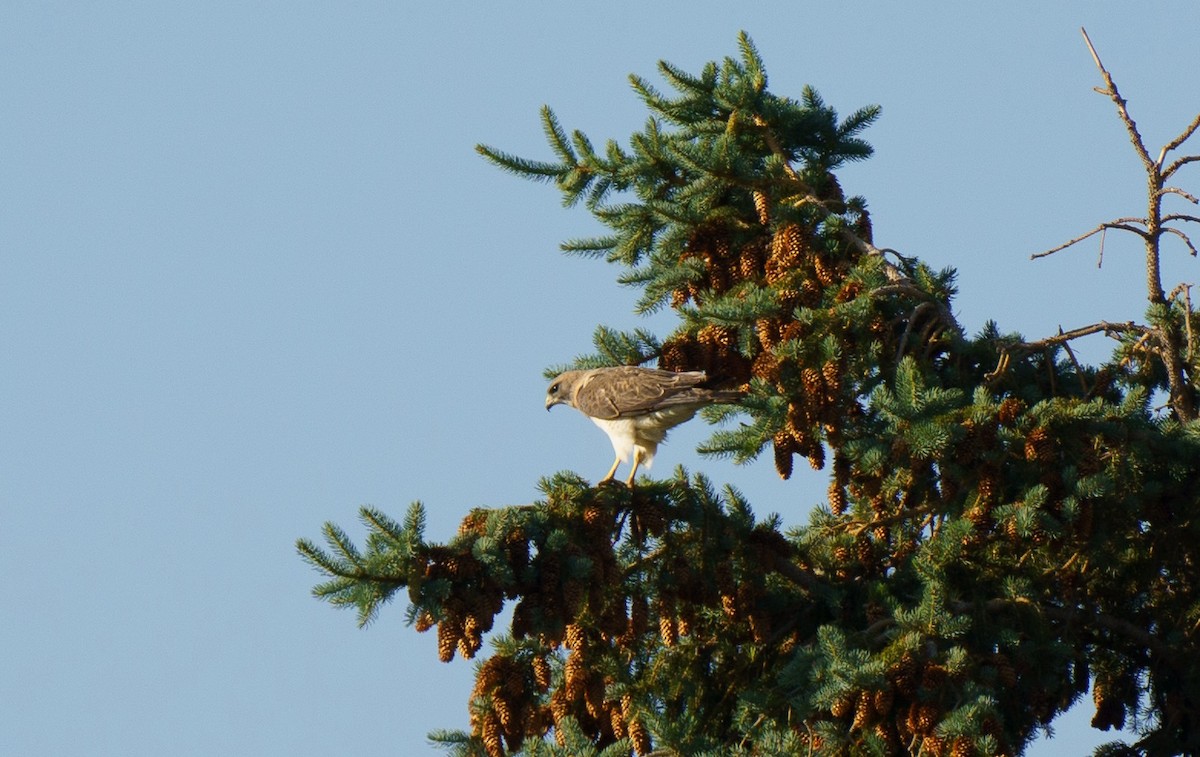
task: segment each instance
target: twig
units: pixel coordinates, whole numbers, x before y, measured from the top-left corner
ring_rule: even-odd
[[[1185,359],[1190,362],[1193,352],[1193,334],[1191,321],[1192,307],[1190,299],[1190,284],[1180,283],[1171,292],[1167,299],[1172,300],[1181,293],[1184,297],[1185,309],[1184,319],[1187,341],[1187,351]]]
[[[1122,368],[1128,365],[1132,362],[1132,356],[1139,350],[1147,350],[1146,343],[1154,333],[1152,329],[1147,329],[1145,333],[1131,346],[1129,355],[1124,358],[1119,365]]]
[[[1190,299],[1190,285],[1184,289],[1185,305],[1185,322],[1188,348],[1187,349],[1186,359],[1189,363],[1192,359],[1193,351],[1192,310],[1192,305]]]
[[[1076,358],[1068,341],[1061,342],[1074,369],[1079,380],[1082,392],[1087,395],[1090,391],[1086,385],[1081,367]],[[1059,336],[1062,336],[1064,333],[1060,324],[1059,329]]]
[[[1042,355],[1047,371],[1050,387],[1051,396],[1057,396],[1058,392],[1057,390],[1053,356],[1051,348],[1047,347],[1043,351]]]

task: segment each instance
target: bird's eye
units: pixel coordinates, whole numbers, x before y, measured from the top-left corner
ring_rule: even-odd
[[[549,392],[551,394],[556,394],[559,388],[559,384],[555,383],[550,387]]]

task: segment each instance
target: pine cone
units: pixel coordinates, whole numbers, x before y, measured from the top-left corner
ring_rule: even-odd
[[[1050,436],[1049,431],[1044,427],[1038,427],[1029,433],[1025,441],[1024,450],[1026,459],[1030,461],[1043,462],[1049,461],[1053,458],[1054,448],[1054,443]]]
[[[790,434],[782,432],[775,435],[773,442],[774,446],[774,457],[775,467],[780,477],[785,480],[789,479],[792,473],[792,452],[793,440]]]
[[[481,626],[477,618],[473,615],[468,615],[465,619],[463,625],[463,634],[457,644],[459,652],[464,659],[472,659],[475,653],[481,648],[482,640]]]
[[[454,619],[448,617],[438,624],[437,638],[438,656],[440,661],[449,662],[453,659],[456,647],[461,637],[461,624]]]
[[[721,294],[729,289],[730,277],[728,271],[717,261],[713,260],[709,260],[707,266],[707,284],[709,289],[716,294]]]
[[[945,667],[937,664],[928,664],[922,673],[921,680],[921,687],[929,691],[939,691],[945,683],[948,677],[948,673]]]
[[[482,643],[481,637],[473,637],[464,635],[458,639],[457,648],[460,655],[463,659],[472,659],[481,647]]]
[[[802,257],[804,246],[803,235],[798,224],[786,224],[778,229],[772,239],[771,259],[782,268],[794,268]]]
[[[678,629],[674,618],[668,615],[660,615],[658,620],[659,626],[660,637],[665,647],[672,647],[678,642]]]
[[[550,701],[550,707],[552,718],[556,731],[561,732],[565,721],[571,714],[571,709],[570,702],[565,687],[557,689],[551,696]]]
[[[822,470],[825,463],[825,454],[823,445],[817,444],[812,447],[807,456],[808,461],[813,470]]]
[[[573,652],[568,655],[564,668],[564,689],[569,700],[577,701],[583,697],[586,689],[586,671],[582,656],[577,652]]]
[[[925,734],[930,733],[937,724],[939,713],[938,708],[933,703],[924,703],[917,706],[914,732]]]
[[[985,466],[980,471],[977,487],[979,497],[987,503],[995,502],[999,486],[998,474],[989,466]]]
[[[833,514],[840,516],[845,512],[847,501],[845,490],[836,480],[829,485],[828,494],[830,508]]]
[[[910,655],[906,654],[901,660],[889,669],[888,674],[900,694],[907,698],[912,697],[916,691],[916,682],[915,678],[917,667],[915,659]]]
[[[849,696],[843,696],[834,700],[830,711],[834,718],[840,719],[846,717],[854,708],[854,704],[855,700]]]
[[[764,261],[763,250],[758,244],[751,243],[743,246],[738,261],[738,274],[741,280],[755,280],[761,273]]]
[[[823,255],[817,254],[813,259],[814,272],[820,284],[827,287],[833,284],[836,279],[836,268],[828,262]]]
[[[864,691],[859,694],[851,727],[852,730],[862,730],[874,716],[873,698],[870,692]]]
[[[857,281],[847,281],[836,294],[834,298],[835,302],[842,303],[850,301],[856,298],[863,290],[863,285]]]
[[[760,343],[765,350],[771,350],[779,343],[780,337],[779,324],[777,320],[770,318],[761,318],[756,321],[756,334]]]
[[[841,368],[837,361],[829,360],[824,363],[821,370],[821,375],[825,383],[825,396],[827,400],[834,401],[840,393],[842,373]]]
[[[471,534],[480,535],[484,535],[486,531],[487,510],[481,509],[476,509],[469,512],[460,523],[458,530],[460,536]]]
[[[581,626],[575,623],[571,623],[566,626],[564,640],[568,649],[575,650],[582,649],[585,641],[585,635]]]
[[[504,757],[504,751],[502,741],[502,728],[496,715],[489,712],[483,718],[481,730],[481,737],[489,757]]]
[[[541,656],[535,656],[531,661],[531,668],[535,684],[540,692],[548,691],[552,681],[552,670],[550,665],[546,658]]]
[[[806,399],[811,400],[825,397],[825,385],[822,375],[817,370],[807,367],[801,370],[801,382]]]
[[[621,739],[625,738],[627,734],[626,723],[621,708],[617,706],[610,706],[608,712],[611,727],[613,734],[617,739]]]
[[[421,611],[417,616],[414,626],[418,632],[423,633],[427,631],[436,624],[432,615],[425,611]]]
[[[636,755],[643,757],[652,753],[652,744],[649,733],[640,720],[634,720],[628,723],[628,728],[629,738],[633,746]]]
[[[1107,681],[1097,680],[1093,687],[1093,697],[1096,711],[1091,723],[1092,727],[1100,730],[1123,729],[1125,724],[1126,716],[1126,707],[1111,691]]]
[[[493,695],[492,700],[492,708],[501,727],[506,732],[510,730],[510,726],[513,722],[513,712],[510,703],[504,698],[499,696]]]
[[[889,685],[885,688],[875,691],[873,696],[874,700],[873,703],[875,711],[879,716],[886,716],[891,712],[894,702],[894,691]]]
[[[1001,424],[1008,426],[1013,424],[1025,409],[1025,402],[1016,398],[1009,397],[1001,402],[998,412],[998,419]]]
[[[769,224],[770,220],[769,207],[769,201],[767,196],[759,190],[754,190],[752,193],[755,209],[760,223],[765,226]]]

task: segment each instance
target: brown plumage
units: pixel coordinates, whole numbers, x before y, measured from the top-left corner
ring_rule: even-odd
[[[743,395],[739,391],[710,389],[702,386],[708,378],[703,371],[676,372],[630,366],[568,371],[555,378],[548,389],[545,403],[547,410],[559,403],[572,406],[590,418],[607,433],[614,448],[616,461],[601,482],[611,481],[621,462],[632,460],[632,468],[626,483],[631,486],[639,466],[650,467],[658,446],[665,438],[669,429],[692,418],[701,407],[712,404],[737,402]]]

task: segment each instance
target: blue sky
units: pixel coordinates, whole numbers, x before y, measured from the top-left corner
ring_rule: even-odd
[[[867,134],[877,156],[842,173],[842,186],[870,202],[877,243],[961,271],[957,314],[971,332],[990,317],[1033,338],[1091,322],[1140,317],[1143,275],[1137,245],[1110,235],[1101,269],[1094,243],[1035,263],[1028,256],[1144,205],[1140,171],[1077,30],[1086,26],[1154,150],[1200,111],[1199,5],[1187,3],[853,4],[798,2],[563,5],[552,3],[6,3],[0,11],[0,569],[7,582],[0,622],[0,753],[52,755],[428,753],[428,730],[465,725],[471,663],[438,664],[434,636],[407,629],[397,604],[367,630],[308,596],[316,577],[294,553],[293,542],[331,519],[350,528],[362,503],[401,515],[413,499],[428,505],[430,538],[447,539],[469,507],[531,502],[539,477],[567,468],[598,478],[611,462],[607,439],[581,416],[543,411],[543,368],[589,350],[595,324],[670,330],[669,316],[640,320],[607,265],[561,256],[556,244],[596,229],[584,211],[563,209],[554,190],[508,177],[475,155],[477,141],[531,157],[547,157],[536,114],[543,102],[597,140],[627,137],[645,118],[625,79],[665,58],[688,69],[736,52],[736,32],[746,29],[765,57],[773,91],[789,95],[812,83],[842,113],[879,102],[884,116]],[[779,482],[768,459],[741,468],[694,454],[706,430],[698,423],[680,429],[659,455],[657,476],[681,463],[741,488],[760,511],[802,523],[827,486],[823,472]],[[1030,754],[1081,753],[1107,738],[1089,730],[1086,706]],[[1196,262],[1171,246],[1163,282],[1196,281]],[[1094,361],[1109,349],[1100,337],[1080,347]]]

